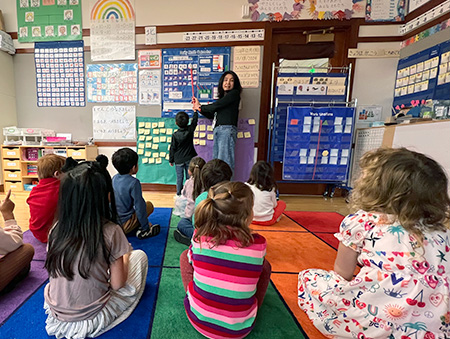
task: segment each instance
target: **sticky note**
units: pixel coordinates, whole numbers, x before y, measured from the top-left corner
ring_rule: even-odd
[[[160,142],[166,142],[167,141],[167,137],[165,136],[161,136],[160,138]]]
[[[167,149],[169,152],[170,148],[170,145],[168,145]],[[194,142],[194,144],[195,144],[195,143]]]
[[[152,143],[150,142],[146,142],[145,145],[146,148],[151,148],[152,147]]]
[[[170,128],[166,129],[166,134],[171,135],[173,134],[173,129],[168,129]]]
[[[146,157],[150,157],[151,156],[151,152],[150,151],[146,151],[145,154]]]
[[[142,149],[138,149],[137,154],[139,155],[143,155],[144,154],[144,150]]]
[[[201,125],[197,125],[195,129],[195,131],[199,131],[199,126]]]
[[[168,162],[170,158],[168,154],[167,154],[165,158]]]
[[[159,135],[160,132],[159,129],[153,129],[153,134],[155,135]]]
[[[138,127],[140,128],[145,126],[145,123],[143,122],[139,122]]]
[[[199,132],[199,137],[201,138],[205,138],[206,137],[206,133],[205,132],[201,132],[200,134]]]
[[[166,152],[160,152],[160,157],[165,157],[166,156]]]
[[[153,150],[158,150],[159,146],[158,148],[158,144],[153,144],[152,147]]]
[[[255,125],[255,119],[249,119],[248,122],[249,125]]]
[[[153,137],[150,135],[148,136],[147,137],[146,135],[145,140],[148,141],[152,140]]]
[[[156,164],[161,164],[162,163],[162,159],[161,158],[157,158],[156,160]]]
[[[143,149],[145,146],[145,144],[143,143],[139,143],[138,147],[139,149]]]
[[[152,122],[152,128],[157,128],[158,127],[158,123],[154,122],[153,124]]]
[[[204,140],[199,140],[199,145],[204,146],[206,145],[206,141]]]
[[[244,135],[243,132],[238,132],[237,134],[237,138],[241,139],[241,137],[242,139]]]
[[[159,143],[160,139],[159,137],[154,137],[153,140],[154,143]]]
[[[207,127],[207,131],[213,131],[213,129],[212,125],[208,125]]]
[[[194,145],[198,145],[199,143],[199,139],[193,139],[193,141]]]
[[[145,130],[143,128],[139,128],[138,130],[138,134],[144,134]]]
[[[159,122],[158,123],[158,127],[163,128],[161,127],[165,127],[165,122],[163,121]]]
[[[167,137],[167,142],[170,143],[171,143],[172,139],[172,137]]]
[[[144,135],[150,135],[150,130],[149,129],[145,129],[144,131]]]
[[[307,155],[307,149],[300,149],[300,156],[302,157]]]
[[[150,159],[146,158],[142,158],[142,163],[148,163],[148,160]]]
[[[251,138],[251,133],[247,131],[247,132],[244,133],[244,137],[247,138]]]
[[[206,131],[206,125],[198,125],[200,131]]]
[[[151,124],[152,123],[149,122],[145,123],[145,128],[149,128],[147,129],[151,128]]]
[[[298,125],[298,121],[299,123],[298,119],[291,119],[290,124],[291,125]]]
[[[155,158],[159,157],[159,153],[157,152],[156,152],[152,154],[152,157]]]
[[[166,134],[166,130],[167,129],[163,128],[161,129],[160,130],[161,135],[162,134]]]
[[[139,141],[144,141],[145,140],[145,136],[141,135],[143,136],[139,136]]]
[[[151,164],[155,163],[155,159],[154,158],[150,158],[149,161],[150,165]]]
[[[194,132],[194,138],[198,138],[199,136],[199,132]]]
[[[208,140],[213,140],[213,134],[208,134],[207,137]]]

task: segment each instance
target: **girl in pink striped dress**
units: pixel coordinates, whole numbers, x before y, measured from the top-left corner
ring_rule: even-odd
[[[184,287],[187,293],[184,302],[186,313],[191,323],[200,333],[209,338],[242,338],[250,333],[254,325],[258,310],[262,304],[270,278],[271,268],[270,263],[264,259],[266,252],[266,239],[258,234],[252,234],[249,226],[252,220],[253,195],[251,190],[246,184],[239,182],[224,182],[216,185],[209,190],[208,196],[197,208],[195,214],[196,227],[190,248],[182,253],[180,259],[181,273]]]

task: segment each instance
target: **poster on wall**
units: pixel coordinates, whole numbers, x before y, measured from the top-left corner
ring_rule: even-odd
[[[243,88],[259,88],[260,64],[260,46],[246,46],[244,47],[234,47],[233,52],[233,69],[237,74]]]
[[[138,65],[139,69],[157,69],[161,68],[161,50],[139,50],[138,53]]]
[[[84,41],[53,42],[43,42],[35,43],[35,61],[36,73],[37,103],[38,107],[74,107],[85,106],[84,63]]]
[[[155,69],[151,70],[139,70],[139,105],[161,105],[161,69]]]
[[[93,106],[93,136],[95,140],[135,140],[136,122],[135,106]]]
[[[78,40],[82,40],[82,25],[81,0],[54,0],[50,1],[42,0],[17,0],[18,42],[25,42],[54,41]]]
[[[367,0],[365,21],[369,22],[376,21],[404,21],[405,17],[406,7],[406,0],[388,0],[390,1],[382,0]]]
[[[409,0],[409,4],[408,13],[410,13],[414,11],[414,10],[431,1],[432,0]]]
[[[163,86],[163,106],[162,117],[174,117],[178,111],[185,110],[188,114],[192,114],[192,106],[191,101],[193,96],[197,97],[201,103],[213,102],[218,96],[218,82],[223,72],[230,69],[230,61],[231,47],[211,47],[209,48],[164,49],[162,52],[163,66],[162,72]]]
[[[91,52],[91,60],[96,61],[131,60],[135,60],[135,21],[134,0],[91,0],[90,30]]]
[[[137,102],[137,64],[90,64],[86,66],[87,76],[87,96],[88,102],[117,102],[126,103]]]

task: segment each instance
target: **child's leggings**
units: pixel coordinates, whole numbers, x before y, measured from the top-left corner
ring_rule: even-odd
[[[274,209],[274,213],[272,219],[268,221],[252,221],[252,224],[257,225],[266,226],[270,226],[276,223],[281,216],[283,212],[284,212],[286,208],[286,204],[284,201],[280,200],[277,202],[277,206]]]
[[[267,288],[270,281],[271,271],[271,264],[265,259],[264,259],[262,272],[258,281],[257,286],[257,290],[255,296],[258,301],[258,309],[262,305]],[[180,256],[180,271],[183,285],[186,292],[189,284],[193,279],[193,272],[194,274],[193,266],[189,263],[187,255],[188,250],[184,250]]]
[[[29,244],[24,244],[14,251],[9,253],[0,259],[0,292],[6,287],[12,287],[12,285],[8,286],[10,284],[19,283],[13,279],[21,274],[21,278],[25,277],[30,267],[30,263],[34,255],[34,248]]]

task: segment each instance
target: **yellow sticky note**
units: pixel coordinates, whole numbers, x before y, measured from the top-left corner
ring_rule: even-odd
[[[207,137],[208,140],[213,140],[213,134],[208,134]]]
[[[155,159],[154,158],[150,158],[149,161],[150,164],[154,164],[155,163]]]
[[[155,135],[159,135],[159,131],[160,133],[159,129],[153,129],[153,134]]]
[[[158,127],[162,128],[165,127],[165,122],[163,121],[159,122],[158,123]]]
[[[140,128],[145,126],[145,123],[143,122],[139,122],[138,127]]]
[[[151,129],[151,124],[152,123],[149,122],[145,123],[145,128],[149,129],[150,127]]]
[[[161,158],[157,158],[156,160],[156,164],[161,164],[162,163],[162,159]]]
[[[204,146],[206,145],[206,141],[204,140],[199,140],[199,145]]]
[[[195,131],[199,131],[199,126],[201,125],[197,125]]]
[[[213,131],[213,129],[212,125],[208,125],[207,127],[207,131]]]
[[[167,142],[170,143],[171,143],[172,139],[172,137],[167,137]]]
[[[158,123],[157,122],[153,122],[152,124],[152,128],[157,128],[158,127]]]
[[[166,152],[160,152],[160,157],[165,157],[166,156]]]
[[[143,143],[139,143],[138,147],[139,149],[143,149],[145,146],[145,144]]]
[[[144,134],[145,130],[143,128],[139,128],[138,130],[138,134]]]
[[[206,131],[206,125],[198,125],[200,131]]]
[[[144,131],[144,135],[150,135],[150,130],[149,129],[145,129]]]
[[[200,134],[199,132],[199,137],[201,138],[205,138],[206,137],[206,133],[205,132],[201,132]]]
[[[146,142],[145,145],[146,148],[151,148],[152,147],[152,143],[150,142]]]
[[[165,136],[161,136],[160,138],[160,142],[166,142],[167,141],[167,137]]]
[[[168,162],[170,158],[168,154],[167,154],[165,158]]]
[[[160,138],[158,137],[154,137],[153,140],[154,143],[159,143],[160,142]]]
[[[143,155],[144,154],[144,150],[142,149],[138,149],[137,154],[139,155]]]
[[[139,141],[144,141],[145,140],[145,136],[141,135],[140,137],[139,135]]]
[[[198,138],[199,136],[199,132],[194,132],[194,138]]]
[[[193,139],[193,141],[194,145],[198,145],[199,143],[199,139]]]
[[[170,148],[170,145],[168,145],[167,149],[169,152]]]
[[[148,136],[147,137],[146,135],[145,140],[148,141],[152,140],[153,137],[150,135]]]
[[[150,151],[146,151],[145,154],[146,157],[150,157],[151,156],[151,152]]]
[[[161,135],[162,134],[166,134],[166,130],[167,129],[163,128],[161,129],[160,130]]]
[[[158,145],[159,146],[158,144],[153,144],[152,147],[153,150],[158,150],[159,149]]]
[[[142,163],[148,163],[148,160],[150,159],[146,158],[142,158]]]
[[[171,135],[173,134],[173,129],[166,129],[166,134]]]
[[[159,153],[155,152],[157,153],[153,153],[152,156],[154,158],[155,158],[159,157]]]
[[[251,138],[251,133],[249,132],[245,132],[244,135],[245,138]]]
[[[255,119],[249,119],[248,122],[249,125],[255,125]]]
[[[243,136],[243,132],[238,132],[237,134],[237,138],[240,138],[238,139],[243,138],[244,134]]]

